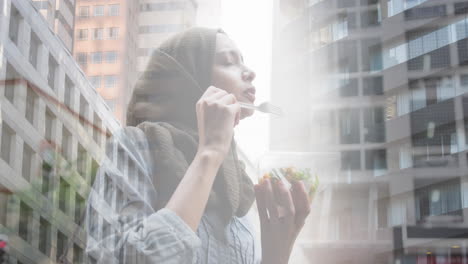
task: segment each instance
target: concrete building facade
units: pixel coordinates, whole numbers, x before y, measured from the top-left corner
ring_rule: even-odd
[[[51,30],[49,22],[40,14],[40,10],[29,0],[6,0],[0,7],[0,105],[1,109],[0,142],[0,236],[8,241],[8,263],[96,263],[96,256],[86,254],[87,235],[83,225],[87,200],[95,179],[103,180],[103,175],[97,175],[99,165],[104,162],[119,161],[119,168],[125,168],[133,161],[115,149],[104,150],[107,140],[120,126],[105,102],[89,81],[60,37]],[[116,232],[118,224],[110,212],[115,212],[116,199],[126,199],[127,194],[115,187],[116,192],[122,194],[92,206],[92,212],[102,228],[93,233],[90,239],[102,237],[104,232]],[[107,187],[114,183],[108,182]]]
[[[296,1],[291,0],[275,2],[275,39],[273,49],[272,100],[288,109],[290,114],[289,118],[272,120],[270,148],[277,151],[292,151],[304,153],[335,153],[339,158],[337,164],[323,175],[326,189],[313,203],[313,214],[298,246],[305,261],[319,259],[325,263],[467,263],[468,231],[467,118],[467,24],[468,3],[463,1],[417,0],[328,0]]]

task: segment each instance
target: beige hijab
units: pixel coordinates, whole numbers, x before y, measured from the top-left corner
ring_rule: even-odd
[[[136,126],[144,132],[149,142],[150,151],[153,161],[152,177],[157,194],[158,204],[155,208],[162,208],[166,204],[191,163],[196,153],[198,144],[197,123],[195,108],[196,103],[207,87],[211,86],[211,77],[216,44],[216,34],[224,32],[220,30],[201,28],[192,28],[170,38],[154,51],[145,72],[137,83],[128,108],[127,121],[128,126]],[[234,139],[231,148],[218,173],[211,192],[206,210],[219,217],[225,225],[234,216],[244,216],[250,208],[254,200],[253,184],[245,172],[245,166],[238,159]]]

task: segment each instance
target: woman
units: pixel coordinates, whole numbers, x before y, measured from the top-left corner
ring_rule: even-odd
[[[255,103],[255,89],[251,82],[255,79],[255,73],[245,66],[240,51],[221,29],[192,28],[167,40],[153,53],[146,71],[138,81],[128,108],[127,122],[129,126],[117,133],[108,145],[108,155],[115,163],[107,162],[101,166],[89,200],[87,217],[88,235],[88,253],[102,263],[258,263],[262,254],[261,263],[287,263],[294,241],[303,225],[309,210],[306,191],[302,183],[294,183],[290,191],[279,183],[273,184],[267,180],[254,187],[236,153],[233,130],[239,121],[253,114],[252,110],[241,109],[238,102]],[[261,253],[255,247],[255,233],[246,215],[255,199],[256,194],[262,231]],[[101,217],[96,211],[105,212]],[[117,157],[112,156],[117,148]],[[128,159],[127,166],[121,165]]]

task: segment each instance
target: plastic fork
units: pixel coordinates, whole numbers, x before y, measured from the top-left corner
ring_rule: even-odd
[[[251,109],[266,113],[274,114],[275,115],[282,116],[283,114],[283,112],[281,108],[272,104],[268,102],[264,102],[257,106],[251,104],[240,102],[239,103],[242,108],[244,108]]]

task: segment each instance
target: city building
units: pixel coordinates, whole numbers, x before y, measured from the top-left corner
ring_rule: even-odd
[[[140,0],[140,8],[138,34],[138,50],[137,69],[140,75],[145,70],[153,49],[157,47],[166,39],[170,36],[178,32],[182,31],[195,25],[197,13],[197,1],[193,0]]]
[[[306,156],[312,153],[335,153],[339,158],[337,164],[322,175],[325,191],[312,202],[313,212],[298,243],[304,262],[320,259],[320,263],[374,264],[389,263],[467,263],[468,231],[467,117],[468,111],[467,25],[468,2],[459,0],[315,0],[306,1],[275,0],[272,85],[271,99],[286,108],[289,116],[283,119],[274,119],[271,123],[270,150],[300,152]]]
[[[74,56],[99,94],[105,99],[107,104],[121,123],[125,124],[127,104],[137,77],[137,63],[136,58],[137,52],[139,1],[122,0],[108,1],[96,0],[92,1],[86,0],[76,0],[75,25],[75,46],[73,52]]]
[[[0,239],[7,242],[8,263],[96,263],[96,256],[86,254],[87,235],[83,226],[88,194],[92,191],[94,179],[105,180],[104,175],[97,175],[97,168],[104,162],[119,164],[119,168],[127,168],[133,161],[116,149],[105,149],[108,138],[121,127],[105,102],[92,85],[60,37],[51,30],[49,22],[39,14],[40,10],[31,0],[4,0],[0,6],[0,105],[1,109],[0,128]],[[91,234],[91,239],[103,236],[108,232],[114,232],[120,227],[110,212],[115,212],[118,199],[126,199],[128,194],[115,186],[114,190],[120,194],[96,205],[91,203],[90,210],[103,228]],[[107,182],[106,186],[112,186],[114,182]]]
[[[86,0],[77,0],[74,55],[90,80],[123,125],[126,123],[126,110],[136,81],[140,74],[144,71],[152,51],[156,47],[163,41],[171,35],[193,26],[195,22],[197,3],[192,0],[149,1],[143,0],[136,1],[124,0],[108,1],[96,0],[92,1]]]
[[[75,0],[58,0],[48,1],[32,0],[35,6],[43,16],[49,24],[51,28],[64,44],[68,51],[70,52],[73,50],[74,30],[74,22]]]

